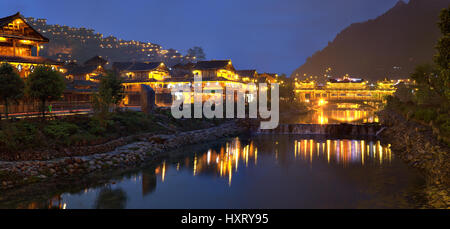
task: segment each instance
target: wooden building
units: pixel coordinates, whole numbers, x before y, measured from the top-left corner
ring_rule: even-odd
[[[168,90],[167,85],[163,82],[170,80],[171,76],[169,70],[166,65],[162,62],[114,62],[112,66],[114,71],[120,76],[124,79],[124,86],[126,95],[123,104],[129,106],[136,106],[140,105],[140,95],[141,85],[147,85],[152,87],[158,95],[170,93],[170,90]]]
[[[152,80],[162,81],[171,77],[169,70],[166,65],[162,62],[114,62],[112,68],[119,76],[123,77],[129,81],[138,81],[142,82]]]
[[[88,60],[83,63],[83,65],[78,65],[74,63],[71,63],[65,66],[67,69],[67,73],[65,74],[66,82],[66,88],[64,92],[63,101],[68,104],[72,104],[77,107],[81,107],[85,108],[90,107],[91,100],[94,93],[98,91],[98,84],[102,76],[107,74],[105,67],[108,61],[99,56],[94,56]]]
[[[171,74],[172,78],[189,79],[193,78],[193,72],[195,65],[195,63],[188,62],[190,63],[182,64],[181,63],[174,65],[171,69]]]
[[[240,79],[244,82],[248,82],[246,83],[253,82],[257,82],[258,80],[258,74],[256,70],[238,70],[237,73],[238,74]]]
[[[66,65],[67,70],[66,77],[69,80],[79,80],[77,81],[84,80],[96,82],[99,82],[100,80],[101,75],[103,75],[107,74],[106,69],[105,71],[105,66],[108,62],[106,60],[99,56],[94,56],[94,57],[86,61],[82,66],[75,64],[72,63],[68,65]]]
[[[22,78],[27,78],[37,65],[41,65],[45,64],[51,66],[52,69],[65,73],[66,69],[62,67],[62,63],[39,56],[39,51],[43,45],[49,42],[49,39],[38,32],[28,24],[20,13],[15,14],[7,17],[0,18],[0,63],[7,63],[15,67],[17,71]],[[38,111],[38,103],[24,99],[17,104],[11,104],[9,108],[9,113],[18,113],[34,111]],[[0,112],[4,112],[4,106],[0,104]]]
[[[239,77],[230,60],[213,60],[211,61],[201,61],[195,64],[189,63],[184,65],[180,64],[173,66],[171,71],[173,75],[159,80],[154,77],[149,77],[151,68],[145,68],[145,64],[140,68],[136,69],[132,66],[141,66],[135,64],[128,66],[124,65],[123,67],[114,62],[113,67],[125,80],[124,84],[126,89],[125,105],[135,106],[139,105],[141,85],[149,85],[154,89],[157,95],[156,100],[157,105],[162,106],[170,106],[171,101],[167,102],[166,95],[171,94],[171,88],[184,85],[191,87],[191,92],[182,94],[187,98],[191,98],[191,100],[185,100],[186,104],[193,102],[194,75],[198,75],[202,77],[202,82],[201,86],[203,90],[202,95],[203,102],[216,95],[212,91],[222,90],[224,93],[227,86],[239,91],[246,91],[250,90],[244,81]],[[255,70],[247,71],[249,79],[258,76]],[[141,73],[136,70],[146,70]],[[256,88],[250,88],[253,90]],[[181,94],[176,96],[181,96]]]
[[[66,80],[66,88],[63,93],[63,99],[61,102],[64,106],[74,108],[91,108],[92,95],[98,91],[98,83],[92,81],[86,80]]]
[[[43,36],[29,25],[26,22],[20,13],[15,14],[4,18],[0,18],[0,62],[6,62],[14,66],[17,70],[21,77],[26,78],[33,70],[37,65],[44,64],[48,64],[54,69],[58,70],[64,73],[66,69],[62,68],[62,63],[50,59],[44,58],[39,56],[39,51],[42,45],[49,42],[49,39]]]
[[[220,78],[231,81],[239,81],[239,77],[233,65],[232,64],[231,60],[211,60],[209,61],[201,61],[197,62],[194,68],[193,73],[195,75],[201,76],[203,80],[215,80],[219,78]]]
[[[258,82],[273,83],[277,83],[278,78],[278,74],[272,73],[260,73],[262,74],[258,74],[258,80],[259,78]]]

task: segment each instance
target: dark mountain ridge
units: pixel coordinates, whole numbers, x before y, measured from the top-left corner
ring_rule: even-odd
[[[392,9],[377,18],[360,23],[354,23],[339,33],[333,41],[329,43],[327,47],[309,57],[305,63],[293,72],[292,76],[300,78],[315,76],[319,79],[324,79],[325,74],[335,77],[339,77],[346,74],[370,80],[379,80],[385,78],[400,78],[407,77],[414,69],[416,65],[431,62],[435,51],[434,47],[440,35],[437,25],[438,17],[440,10],[450,5],[450,0],[410,0],[409,4],[400,0]],[[329,68],[333,69],[328,74],[324,71]]]

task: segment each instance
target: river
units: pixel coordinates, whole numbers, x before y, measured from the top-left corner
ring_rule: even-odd
[[[376,139],[332,139],[293,135],[260,135],[258,136],[242,136],[208,144],[185,147],[182,153],[157,162],[152,162],[132,171],[125,172],[118,176],[113,176],[102,184],[71,187],[71,191],[54,189],[37,195],[14,196],[8,201],[0,204],[0,208],[64,208],[68,209],[87,208],[255,208],[417,208],[423,204],[421,191],[424,185],[424,179],[419,173],[405,164],[391,152],[390,143],[383,143]],[[376,119],[370,116],[357,119]],[[353,117],[353,112],[346,112]],[[319,112],[315,115],[323,115]]]

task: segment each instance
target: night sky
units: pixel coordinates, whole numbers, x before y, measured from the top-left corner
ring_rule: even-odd
[[[127,40],[138,40],[160,44],[165,48],[174,48],[185,54],[186,50],[193,46],[202,46],[208,59],[231,59],[237,69],[256,69],[260,72],[273,72],[289,74],[303,63],[309,55],[323,48],[343,29],[352,23],[364,21],[378,16],[394,6],[398,0],[79,0],[73,1],[51,0],[1,0],[0,5],[0,18],[20,11],[25,17],[46,18],[49,24],[58,24],[71,26],[92,28],[106,36],[111,35]]]

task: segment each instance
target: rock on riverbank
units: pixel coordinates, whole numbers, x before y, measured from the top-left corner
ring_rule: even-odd
[[[427,185],[425,192],[430,207],[437,208],[450,208],[450,202],[449,194],[450,184],[450,168],[449,147],[439,141],[433,136],[433,132],[431,128],[412,121],[407,120],[402,116],[393,111],[385,110],[379,113],[383,126],[389,127],[382,133],[382,138],[387,139],[392,143],[391,149],[401,158],[411,166],[419,169],[425,174]]]
[[[219,126],[206,129],[184,132],[168,135],[141,135],[138,141],[115,148],[109,152],[82,156],[64,157],[50,160],[40,161],[19,161],[15,162],[9,161],[0,161],[0,189],[6,189],[13,188],[19,185],[41,181],[50,178],[81,175],[106,169],[135,166],[143,161],[155,158],[162,153],[167,150],[178,148],[186,145],[199,143],[213,140],[224,137],[236,135],[248,130],[235,122],[229,122]]]

